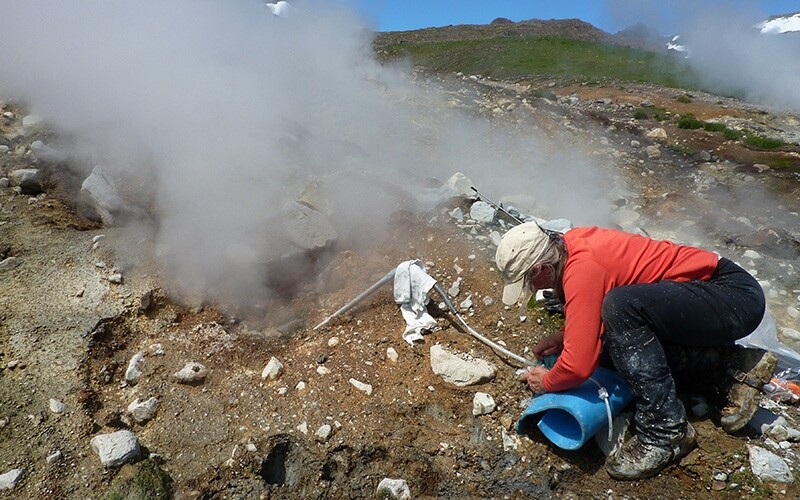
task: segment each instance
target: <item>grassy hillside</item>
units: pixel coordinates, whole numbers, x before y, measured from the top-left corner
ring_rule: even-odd
[[[646,82],[675,87],[697,88],[696,80],[687,65],[677,57],[623,47],[555,37],[497,37],[482,39],[447,41],[410,41],[387,36],[376,40],[376,47],[386,58],[411,58],[415,64],[438,71],[460,72],[502,79],[519,79],[535,76],[565,77],[586,80],[608,80]]]

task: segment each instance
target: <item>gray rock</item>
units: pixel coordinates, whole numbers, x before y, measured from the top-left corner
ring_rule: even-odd
[[[278,378],[282,372],[284,366],[276,357],[272,357],[262,371],[261,376],[262,380],[274,380]]]
[[[459,222],[462,222],[464,218],[464,214],[462,210],[461,209],[457,207],[448,213],[451,217],[455,219]]]
[[[26,169],[19,169],[11,171],[9,175],[10,175],[11,184],[20,187],[23,192],[30,194],[38,193],[42,191],[39,175],[39,169],[28,168]]]
[[[630,146],[633,148],[637,148],[641,147],[641,145],[640,141],[636,140],[631,140],[630,142]]]
[[[707,162],[711,160],[711,155],[708,151],[704,150],[700,150],[699,157],[701,161],[705,161]]]
[[[8,257],[0,262],[0,270],[7,270],[15,268],[20,264],[19,260],[15,257]]]
[[[122,465],[136,460],[140,458],[141,452],[140,446],[137,438],[130,430],[122,430],[113,433],[97,435],[91,441],[91,445],[94,451],[98,454],[102,464],[107,467],[118,467]]]
[[[35,115],[31,114],[24,117],[23,117],[22,121],[22,125],[26,127],[30,127],[39,124],[42,120],[41,118]]]
[[[492,380],[495,376],[496,370],[494,366],[482,359],[474,358],[466,354],[458,355],[449,352],[438,344],[431,347],[430,354],[430,361],[433,372],[441,377],[446,382],[461,387],[479,384]]]
[[[477,194],[470,188],[474,185],[470,179],[460,172],[456,172],[446,181],[445,186],[448,189],[455,195],[472,200],[477,199]]]
[[[753,250],[749,249],[744,251],[743,256],[745,258],[756,260],[762,258],[761,254]]]
[[[46,460],[48,464],[51,464],[57,461],[62,458],[63,454],[60,450],[58,450],[53,453],[47,456]]]
[[[144,352],[138,352],[130,359],[125,375],[125,380],[131,384],[135,384],[138,380],[141,377],[142,373],[139,366],[144,357]]]
[[[64,404],[60,401],[52,398],[49,401],[49,407],[50,411],[54,413],[59,414],[64,412],[66,408]]]
[[[127,407],[127,411],[136,422],[141,424],[153,418],[155,415],[158,403],[158,399],[155,397],[151,397],[144,401],[136,400]]]
[[[8,146],[4,145],[0,145],[0,154],[4,154],[8,152],[10,148]]]
[[[284,223],[289,240],[298,247],[307,250],[315,250],[331,246],[338,238],[338,234],[326,216],[309,205],[294,201],[286,204],[283,211]]]
[[[764,480],[788,483],[792,483],[794,479],[789,466],[783,458],[763,448],[752,445],[748,445],[750,463],[752,471],[755,475]]]
[[[0,490],[6,490],[13,489],[17,484],[20,480],[23,474],[23,469],[13,469],[0,475]]]
[[[574,227],[572,221],[567,219],[559,218],[561,219],[554,219],[550,220],[540,223],[540,227],[547,230],[554,231],[561,233],[565,233]]]
[[[376,498],[383,500],[411,500],[411,495],[410,490],[406,480],[398,479],[385,478],[380,481],[376,491]]]
[[[328,441],[332,435],[333,429],[331,425],[327,424],[322,424],[315,434],[315,437],[318,442],[324,443]]]
[[[477,392],[474,396],[472,414],[476,416],[488,414],[492,412],[496,409],[496,404],[492,396],[487,393],[481,392]]]
[[[498,246],[502,238],[502,237],[498,231],[492,231],[489,236],[490,239],[494,246]]]
[[[208,371],[206,367],[200,363],[193,361],[186,364],[182,369],[172,375],[178,383],[191,384],[200,383],[205,380],[208,373]]]
[[[447,291],[448,295],[451,297],[457,297],[460,292],[460,287],[461,279],[460,277],[455,280],[451,286]]]
[[[482,224],[492,224],[495,222],[497,215],[496,209],[489,204],[483,201],[475,201],[470,208],[470,218]]]
[[[657,145],[650,145],[646,147],[646,153],[649,159],[656,159],[660,158],[662,154],[659,146]]]
[[[133,220],[145,220],[150,219],[144,210],[124,200],[111,179],[100,166],[96,166],[82,184],[81,193],[89,205],[94,208],[105,226],[119,226]]]
[[[662,139],[666,139],[667,135],[666,131],[662,128],[656,128],[651,130],[646,133],[646,137],[651,138]]]

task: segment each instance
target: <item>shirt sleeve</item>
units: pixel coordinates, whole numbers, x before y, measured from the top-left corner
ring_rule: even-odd
[[[578,263],[566,270],[563,279],[566,302],[565,313],[564,345],[563,350],[554,366],[544,377],[543,384],[548,391],[560,391],[572,388],[587,380],[597,367],[602,347],[600,338],[602,325],[601,313],[603,298],[610,287],[608,274],[602,266],[594,262]]]

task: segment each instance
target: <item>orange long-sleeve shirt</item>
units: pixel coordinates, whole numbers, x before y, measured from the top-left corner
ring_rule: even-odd
[[[615,287],[625,285],[658,282],[664,280],[685,281],[710,279],[718,265],[718,256],[709,251],[614,230],[595,227],[581,227],[565,232],[564,239],[568,254],[563,274],[563,287],[566,301],[565,308],[564,348],[556,363],[542,380],[547,391],[559,391],[575,387],[587,379],[597,367],[601,351],[602,322],[601,317],[602,302],[606,294]]]

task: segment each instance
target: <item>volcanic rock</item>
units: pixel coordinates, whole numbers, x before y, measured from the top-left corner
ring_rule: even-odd
[[[22,190],[23,193],[30,194],[35,194],[42,191],[39,174],[39,169],[31,168],[24,169],[18,169],[10,172],[10,178],[12,185],[19,186]]]
[[[112,433],[97,435],[91,441],[91,445],[93,449],[99,456],[102,464],[107,467],[117,467],[129,462],[134,461],[140,457],[141,451],[138,440],[134,434],[128,430],[123,430]]]
[[[484,360],[472,357],[465,354],[460,356],[449,352],[438,344],[431,347],[430,354],[431,367],[434,373],[440,376],[446,382],[457,386],[462,387],[483,383],[493,379],[496,372],[495,368],[491,364]]]
[[[13,469],[7,472],[0,475],[0,490],[4,490],[13,489],[22,477],[23,473],[23,469]]]
[[[410,490],[406,480],[400,479],[383,478],[379,484],[376,491],[376,498],[392,500],[409,500],[411,497]]]
[[[206,367],[200,363],[192,361],[187,363],[184,367],[173,375],[177,382],[187,384],[193,384],[202,382],[206,378],[208,371]]]
[[[786,461],[777,455],[763,448],[756,446],[748,445],[751,468],[754,474],[763,480],[790,483],[794,481],[790,468]]]

